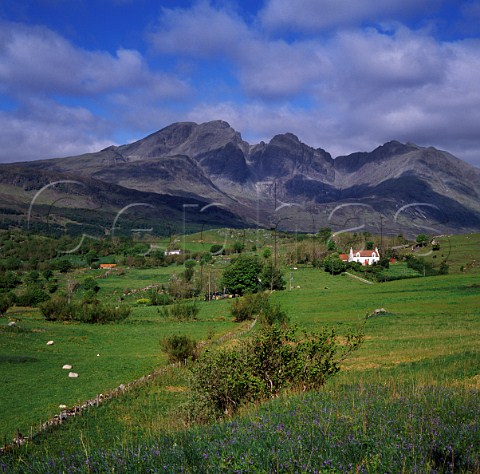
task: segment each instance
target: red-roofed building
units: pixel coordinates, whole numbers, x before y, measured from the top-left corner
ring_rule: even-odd
[[[350,253],[348,257],[348,262],[354,261],[362,264],[363,265],[370,265],[380,260],[379,252],[377,247],[375,250],[359,250],[354,252],[352,247]]]

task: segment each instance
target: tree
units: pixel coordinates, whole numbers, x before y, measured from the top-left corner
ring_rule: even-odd
[[[328,251],[334,251],[336,249],[336,245],[335,241],[331,240],[329,240],[327,246]]]
[[[34,270],[33,270],[29,272],[28,273],[25,278],[25,281],[28,283],[34,284],[38,282],[40,275],[38,271]]]
[[[319,230],[318,235],[319,239],[324,243],[326,243],[329,241],[332,234],[332,229],[329,227],[324,227]]]
[[[100,289],[100,287],[97,283],[97,281],[92,277],[90,276],[85,278],[82,285],[84,290],[88,291],[92,291],[97,294]]]
[[[245,246],[245,245],[241,242],[238,241],[233,244],[233,248],[234,252],[240,254],[244,250]]]
[[[241,295],[248,293],[256,293],[262,284],[260,277],[262,270],[262,265],[258,257],[256,256],[241,255],[231,262],[229,266],[224,270],[222,280],[222,286],[226,288],[230,293]]]
[[[217,244],[213,244],[210,249],[210,253],[213,255],[218,255],[224,252],[224,248],[223,245]]]
[[[96,252],[92,250],[90,250],[85,256],[85,260],[88,265],[91,266],[91,265],[94,261],[98,260],[98,256]]]
[[[185,270],[183,273],[183,278],[186,283],[187,283],[191,282],[194,275],[194,268],[196,264],[195,260],[190,259],[185,261],[184,266],[185,264]]]
[[[275,267],[271,261],[269,261],[265,264],[260,276],[261,284],[262,288],[266,290],[284,290],[286,286],[286,282],[284,278],[283,273],[280,269]]]
[[[70,279],[67,282],[66,287],[67,299],[68,303],[70,303],[72,299],[74,293],[78,288],[80,285],[76,280]]]
[[[72,264],[69,260],[65,259],[61,259],[57,261],[56,266],[59,272],[60,271],[62,273],[66,273],[72,269]]]
[[[18,295],[17,300],[17,304],[20,306],[36,306],[50,299],[50,297],[45,291],[40,288],[36,286],[29,286],[22,294]]]
[[[343,272],[346,270],[346,266],[345,262],[341,260],[338,254],[333,253],[329,255],[324,259],[323,263],[323,267],[325,271],[335,275]]]
[[[423,246],[427,245],[428,241],[428,237],[426,234],[420,233],[422,234],[417,235],[416,240],[417,244],[423,247]]]

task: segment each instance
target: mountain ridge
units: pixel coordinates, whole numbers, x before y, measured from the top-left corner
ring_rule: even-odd
[[[130,144],[108,147],[95,153],[16,164],[17,173],[37,171],[86,179],[90,178],[145,193],[174,196],[213,204],[231,212],[247,225],[278,226],[281,220],[284,228],[314,231],[319,226],[343,227],[347,221],[355,221],[355,227],[373,230],[384,217],[389,216],[385,228],[392,232],[401,231],[398,220],[399,211],[406,220],[402,226],[410,231],[423,227],[456,232],[480,229],[480,170],[441,150],[392,140],[368,152],[358,152],[334,158],[324,149],[308,146],[292,133],[277,134],[269,141],[251,145],[225,121],[218,120],[201,124],[193,122],[175,123]],[[14,165],[0,165],[4,170]]]

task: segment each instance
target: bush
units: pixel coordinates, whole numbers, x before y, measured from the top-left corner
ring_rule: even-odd
[[[346,263],[340,259],[338,254],[334,253],[329,255],[324,259],[323,263],[323,267],[325,271],[336,275],[341,273],[346,270]]]
[[[255,337],[245,342],[241,346],[217,351],[206,351],[199,359],[193,368],[192,393],[190,404],[190,415],[199,421],[210,421],[209,418],[218,418],[235,413],[245,403],[262,401],[277,396],[285,388],[304,391],[320,389],[328,378],[340,371],[339,364],[349,354],[359,346],[363,337],[360,333],[347,335],[345,345],[338,345],[335,330],[326,330],[318,334],[305,335],[302,340],[297,337],[294,330],[286,327],[271,326],[265,328]]]
[[[160,344],[164,352],[168,353],[169,360],[171,363],[178,362],[183,362],[189,360],[196,360],[197,356],[197,344],[195,340],[185,335],[172,335],[161,340]]]
[[[162,313],[164,317],[182,321],[183,319],[188,321],[192,320],[196,320],[199,312],[199,309],[196,303],[191,304],[183,303],[177,303],[168,308],[164,308]]]
[[[141,298],[137,300],[136,299],[136,304],[141,305],[146,305],[151,304],[151,300],[148,298]]]
[[[282,311],[278,304],[274,305],[269,301],[269,295],[266,293],[258,293],[254,294],[248,294],[241,298],[235,299],[231,306],[230,311],[236,322],[240,322],[257,318],[264,324],[268,325],[279,324],[284,324],[288,322],[288,317],[286,313]]]
[[[90,276],[85,278],[82,284],[82,286],[85,291],[92,291],[96,293],[100,290],[100,287],[97,282],[93,277]]]
[[[5,272],[0,272],[0,287],[6,289],[13,289],[20,285],[22,281],[17,273],[11,271],[7,271]]]
[[[151,305],[155,306],[168,305],[172,303],[172,298],[167,294],[162,292],[157,289],[150,289],[147,293],[147,298],[148,298]]]
[[[50,295],[40,288],[35,286],[27,288],[25,292],[17,297],[17,304],[20,306],[37,306],[42,303],[50,299]]]
[[[440,264],[438,272],[440,275],[444,275],[448,274],[449,270],[449,265],[445,262],[447,261],[442,261]]]
[[[264,293],[257,293],[255,294],[247,294],[241,298],[238,298],[233,301],[231,306],[230,311],[236,322],[240,322],[254,319],[259,316],[261,312],[265,310],[269,303],[268,300],[268,294]]]
[[[213,255],[217,255],[223,253],[224,253],[224,249],[223,245],[217,244],[213,244],[210,249],[210,253]]]
[[[61,259],[56,262],[56,267],[58,271],[62,273],[66,273],[70,271],[71,270],[73,266],[71,262],[69,260],[65,259]]]
[[[418,258],[412,255],[408,255],[405,257],[407,264],[407,266],[426,276],[433,276],[439,273],[433,268],[433,264],[429,262],[422,258]]]
[[[289,318],[287,314],[283,311],[278,303],[276,304],[269,304],[265,311],[261,313],[260,318],[260,322],[265,325],[270,326],[277,324],[285,325],[289,322]]]
[[[0,317],[5,315],[9,308],[10,308],[11,304],[10,298],[7,297],[9,296],[4,295],[0,295]]]
[[[85,302],[81,303],[69,303],[65,297],[58,297],[46,302],[41,305],[40,309],[46,320],[51,321],[76,321],[88,323],[104,323],[121,321],[125,319],[129,316],[131,309],[127,306],[120,306],[114,307],[101,304],[97,301],[90,303]]]

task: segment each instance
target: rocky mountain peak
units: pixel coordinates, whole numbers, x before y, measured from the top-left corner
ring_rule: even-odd
[[[126,189],[157,194],[188,197],[220,203],[245,218],[256,220],[260,209],[270,212],[277,199],[297,205],[295,216],[301,225],[302,215],[312,222],[309,210],[341,203],[362,202],[369,203],[379,213],[395,215],[399,206],[415,202],[427,203],[445,214],[446,228],[455,230],[463,226],[471,229],[480,228],[480,170],[443,151],[392,140],[369,152],[359,152],[333,159],[329,153],[320,148],[316,149],[304,143],[293,133],[278,134],[269,141],[250,146],[226,121],[217,120],[200,124],[189,122],[174,123],[142,139],[127,145],[110,147],[98,152],[72,157],[30,162],[24,171],[28,174],[35,170],[47,173],[64,173],[120,186]]]
[[[398,141],[394,140],[386,143],[378,147],[371,152],[356,152],[349,155],[340,156],[335,159],[335,168],[337,171],[351,173],[355,172],[364,166],[370,163],[377,162],[377,163],[390,158],[403,155],[421,149],[416,145],[411,143],[403,144]]]

